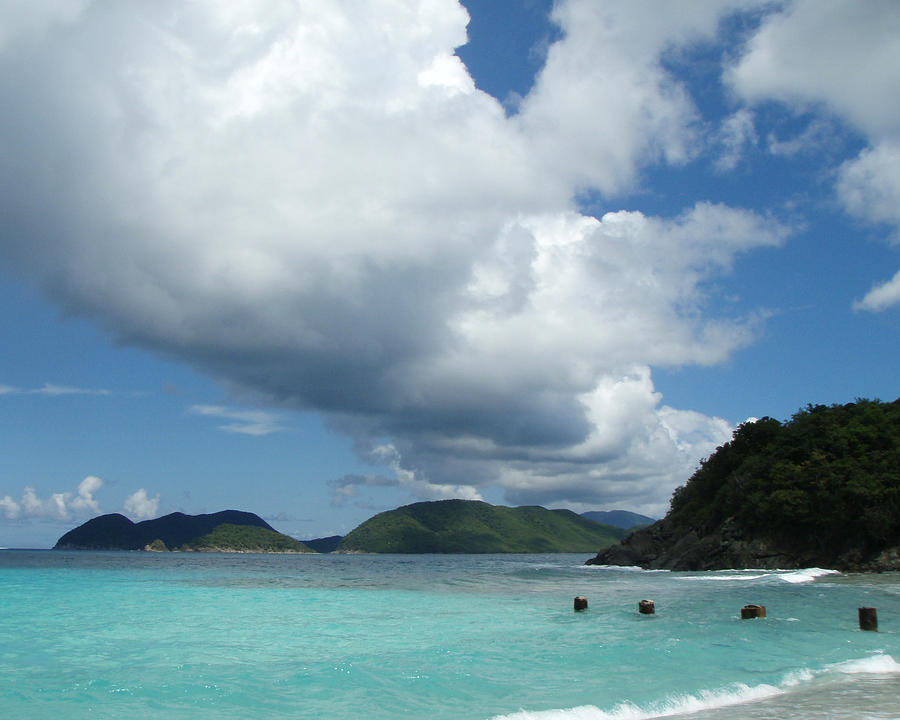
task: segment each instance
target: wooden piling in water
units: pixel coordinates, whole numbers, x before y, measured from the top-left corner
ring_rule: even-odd
[[[766,618],[766,610],[765,606],[753,604],[745,605],[741,610],[741,619]]]
[[[872,631],[878,631],[877,612],[876,608],[872,607],[859,607],[858,612],[859,626],[861,630]]]

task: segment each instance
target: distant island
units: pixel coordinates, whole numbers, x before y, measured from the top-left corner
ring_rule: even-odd
[[[135,523],[119,513],[99,516],[64,534],[53,548],[63,550],[109,550],[328,553],[528,553],[589,552],[616,543],[627,531],[611,524],[601,524],[568,510],[551,510],[535,506],[513,508],[491,505],[482,501],[446,500],[416,503],[378,514],[363,523],[345,537],[336,536],[300,541],[278,532],[256,514],[233,510],[194,516],[177,512],[155,519]],[[624,516],[615,516],[621,521],[631,519]]]
[[[306,546],[318,553],[330,553],[336,550],[343,536],[337,535],[300,541]]]
[[[843,405],[811,405],[784,423],[768,418],[742,424],[727,443],[705,460],[685,485],[675,491],[668,514],[663,519],[626,537],[622,542],[600,551],[588,564],[625,565],[678,570],[703,570],[737,568],[794,568],[818,566],[852,572],[900,570],[900,399],[889,404],[866,399]]]
[[[309,553],[315,552],[295,539],[276,531],[261,518],[253,513],[233,510],[226,510],[211,514],[189,515],[177,512],[158,518],[135,523],[121,514],[110,514],[99,516],[68,532],[59,539],[53,549],[72,550],[137,550],[160,551]]]
[[[547,553],[592,551],[617,542],[626,532],[620,528],[599,524],[568,510],[549,510],[539,506],[510,507],[496,506],[480,501],[458,500],[443,500],[416,503],[378,514],[363,523],[342,539],[336,552],[385,553]]]
[[[611,511],[590,511],[581,513],[581,516],[598,523],[612,526],[627,530],[642,526],[650,525],[657,520],[645,515],[623,510],[613,510]]]

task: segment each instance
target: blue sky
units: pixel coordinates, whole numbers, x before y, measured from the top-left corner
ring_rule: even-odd
[[[766,415],[783,420],[807,404],[899,397],[900,310],[900,9],[895,2],[655,2],[416,0],[295,7],[293,3],[68,2],[0,8],[0,330],[5,344],[0,360],[0,547],[49,547],[66,530],[101,512],[123,512],[135,521],[173,511],[250,510],[300,539],[345,533],[376,512],[417,500],[462,497],[507,504],[664,513],[672,491],[741,421]]]

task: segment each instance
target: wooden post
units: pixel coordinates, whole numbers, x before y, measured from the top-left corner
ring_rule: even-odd
[[[574,598],[574,611],[577,612],[581,611],[586,610],[588,606],[588,602],[586,597],[582,596],[578,596]]]
[[[650,600],[641,600],[639,603],[639,614],[655,614],[655,608],[654,601]]]
[[[870,607],[860,607],[858,610],[859,626],[861,630],[872,631],[878,631],[877,612],[876,608]]]
[[[741,609],[741,619],[766,618],[766,610],[765,606],[753,604],[749,604]]]

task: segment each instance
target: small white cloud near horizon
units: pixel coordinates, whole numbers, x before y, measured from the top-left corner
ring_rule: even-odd
[[[7,495],[0,499],[0,508],[7,519],[13,520],[18,519],[21,511],[21,505]]]
[[[103,482],[99,477],[93,476],[86,476],[78,486],[77,494],[69,503],[69,508],[75,512],[91,512],[96,514],[100,513],[99,506],[94,496],[103,486]]]
[[[8,495],[0,498],[0,508],[7,520],[30,519],[46,519],[62,521],[70,519],[70,515],[81,516],[101,513],[95,494],[103,487],[103,481],[95,476],[87,476],[79,484],[75,493],[68,492],[52,493],[46,498],[39,497],[34,486],[25,486],[21,498],[18,502]]]
[[[228,432],[256,436],[263,436],[286,430],[280,423],[279,418],[273,413],[260,410],[239,410],[213,405],[194,405],[189,408],[190,413],[204,416],[225,419],[233,422],[217,426],[219,429]]]
[[[154,498],[150,498],[144,488],[140,488],[126,499],[123,505],[124,513],[129,516],[132,520],[137,521],[149,519],[156,517],[160,500],[160,496],[158,493]]]
[[[873,312],[880,312],[888,308],[896,305],[900,305],[900,270],[891,279],[881,284],[877,284],[866,294],[862,300],[854,302],[853,307],[855,311],[863,310]]]

